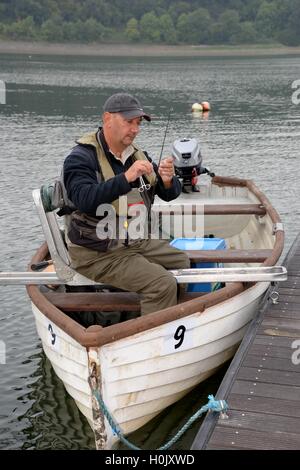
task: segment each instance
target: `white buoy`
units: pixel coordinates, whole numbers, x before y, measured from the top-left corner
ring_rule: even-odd
[[[203,108],[201,104],[199,103],[194,103],[192,106],[192,112],[202,112]]]

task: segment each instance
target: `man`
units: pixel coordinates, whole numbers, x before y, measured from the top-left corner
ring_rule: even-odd
[[[143,223],[147,226],[150,221],[151,205],[156,194],[162,199],[169,201],[177,197],[181,191],[180,181],[175,177],[172,158],[163,159],[158,167],[146,154],[132,144],[139,131],[142,119],[150,121],[150,116],[145,113],[139,101],[131,95],[124,93],[117,93],[108,98],[103,107],[103,127],[96,132],[83,136],[66,159],[64,165],[64,183],[68,197],[76,210],[72,212],[67,235],[68,248],[74,269],[87,277],[99,282],[107,283],[115,287],[141,294],[141,313],[145,314],[177,304],[177,280],[166,270],[190,267],[186,253],[169,246],[168,240],[151,239],[151,233],[143,237],[132,237],[130,233],[130,209],[140,207],[145,209],[148,215]]]

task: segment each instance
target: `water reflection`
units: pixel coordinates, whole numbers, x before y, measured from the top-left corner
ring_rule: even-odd
[[[26,381],[28,392],[19,394],[17,400],[27,404],[28,408],[24,415],[19,415],[17,419],[19,426],[15,426],[14,440],[23,442],[20,448],[26,450],[44,450],[48,449],[55,450],[66,450],[91,449],[95,448],[93,433],[87,421],[79,411],[74,401],[67,393],[62,383],[55,374],[48,359],[41,352],[31,357],[30,361],[36,363],[36,370],[28,377],[22,377]],[[148,423],[128,437],[131,442],[144,449],[156,449],[172,438],[183,426],[190,417],[202,406],[207,403],[208,394],[215,394],[228,366],[226,363],[218,373],[195,388],[190,393],[175,404],[169,407]],[[171,449],[185,450],[189,449],[203,418],[197,420]],[[2,448],[18,448],[16,444],[12,445],[7,441],[2,442]],[[121,442],[114,447],[118,449],[128,449]],[[14,388],[15,393],[23,388]]]
[[[67,393],[62,383],[55,374],[48,360],[42,352],[39,356],[39,363],[37,368],[33,375],[35,380],[31,387],[31,391],[27,394],[26,399],[31,401],[32,405],[24,415],[19,419],[27,420],[29,424],[23,431],[26,440],[22,446],[22,449],[36,449],[40,450],[49,449],[68,449],[72,450],[81,449],[94,449],[94,435],[87,421],[79,411],[73,400]]]

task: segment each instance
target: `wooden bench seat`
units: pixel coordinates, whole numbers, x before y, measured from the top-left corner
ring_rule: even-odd
[[[77,311],[104,311],[108,312],[115,311],[127,311],[140,312],[140,296],[135,293],[126,292],[104,293],[91,292],[83,293],[72,292],[68,293],[50,292],[48,293],[44,293],[44,296],[54,305],[61,310],[68,312]],[[180,303],[200,296],[206,294],[199,292],[190,292],[188,293],[184,293],[180,298]]]
[[[238,250],[231,250],[188,250],[186,251],[188,255],[191,262],[209,262],[232,263],[260,263],[265,261],[272,253],[272,249],[260,249]]]
[[[263,205],[259,204],[228,204],[210,205],[208,204],[204,206],[204,214],[207,215],[223,215],[221,214],[232,215],[236,214],[239,215],[255,215],[264,216],[266,213],[266,209]]]
[[[204,204],[204,215],[253,215],[262,216],[266,215],[266,208],[261,204]],[[184,214],[187,215],[196,213],[195,205],[191,201],[188,205],[175,205],[173,210],[175,213],[183,206],[184,206]],[[157,206],[156,208],[154,204],[153,210],[163,215],[172,213],[172,207],[170,210],[170,206],[165,207],[162,205]]]

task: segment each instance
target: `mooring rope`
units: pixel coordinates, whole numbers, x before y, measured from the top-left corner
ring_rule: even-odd
[[[214,395],[208,395],[208,403],[200,408],[183,426],[176,434],[173,438],[171,438],[168,442],[157,449],[158,450],[166,450],[170,448],[189,428],[202,414],[210,410],[215,412],[224,413],[228,410],[228,406],[225,400],[215,400]],[[112,430],[124,444],[133,450],[143,450],[126,439],[118,425],[110,413],[103,400],[101,395],[98,390],[92,389],[92,392],[98,402],[99,406],[110,425]]]

